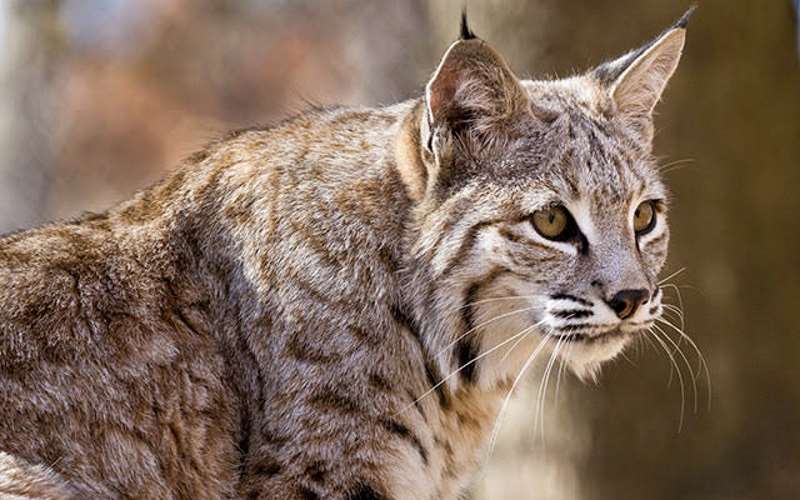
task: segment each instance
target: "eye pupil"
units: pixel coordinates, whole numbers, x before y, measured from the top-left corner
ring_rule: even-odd
[[[568,211],[562,206],[558,205],[551,207],[535,211],[532,217],[532,223],[537,232],[545,238],[556,241],[565,241],[571,237],[574,230],[574,224]]]

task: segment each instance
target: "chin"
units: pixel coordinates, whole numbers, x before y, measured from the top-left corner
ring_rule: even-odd
[[[573,340],[574,346],[568,349],[568,353],[564,358],[568,366],[579,379],[584,382],[591,380],[596,383],[603,364],[619,355],[623,350],[633,339],[634,333],[616,330],[591,337],[582,336]]]

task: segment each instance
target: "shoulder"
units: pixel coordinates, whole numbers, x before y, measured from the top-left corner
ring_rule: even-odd
[[[72,356],[99,325],[98,317],[115,306],[112,301],[122,302],[128,293],[122,283],[130,281],[121,274],[132,267],[119,262],[119,254],[112,249],[117,245],[101,216],[88,215],[73,221],[45,226],[14,234],[0,239],[0,359],[0,363],[5,365],[28,361],[42,356],[54,360]]]
[[[308,146],[318,148],[334,145],[345,146],[349,143],[360,146],[365,140],[380,144],[380,140],[395,133],[405,116],[413,107],[417,100],[410,100],[397,104],[384,107],[350,107],[344,106],[312,107],[301,113],[290,116],[273,124],[255,126],[234,130],[224,135],[193,156],[195,162],[220,152],[259,150],[266,149],[288,151],[300,149]]]

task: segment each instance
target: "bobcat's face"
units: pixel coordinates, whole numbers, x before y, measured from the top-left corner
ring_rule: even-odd
[[[666,191],[648,154],[625,144],[625,130],[614,122],[595,117],[572,104],[549,123],[531,121],[528,126],[531,133],[505,145],[505,153],[485,160],[473,159],[473,165],[461,167],[489,174],[468,179],[451,193],[430,220],[445,220],[462,210],[434,261],[456,297],[463,297],[461,307],[472,312],[465,328],[484,329],[483,341],[469,356],[477,356],[521,332],[528,331],[520,347],[548,339],[542,349],[552,350],[556,347],[578,375],[593,373],[600,363],[616,355],[634,336],[650,328],[661,313],[661,295],[656,278],[666,259],[668,238]],[[510,355],[510,367],[521,360]],[[440,227],[431,224],[432,236]],[[499,350],[506,352],[512,343]],[[527,353],[522,347],[517,354]]]
[[[493,202],[480,199],[482,195],[500,202],[499,213],[513,206],[512,215],[487,232],[487,242],[476,247],[473,264],[478,276],[492,268],[508,270],[474,297],[482,319],[509,314],[507,322],[498,321],[496,326],[513,334],[535,324],[536,341],[549,338],[548,350],[558,347],[559,353],[579,375],[594,373],[602,362],[616,355],[635,335],[644,335],[662,313],[662,295],[657,278],[667,256],[668,235],[666,191],[649,156],[627,144],[624,128],[577,106],[571,97],[569,107],[558,112],[556,118],[508,152],[517,167],[492,189],[475,189],[475,206],[486,206]],[[547,94],[548,84],[530,84],[532,94],[540,99]],[[503,179],[503,163],[493,169],[495,179]]]
[[[449,316],[462,327],[456,339],[442,339],[441,344],[454,345],[450,367],[457,368],[479,364],[468,369],[489,382],[509,375],[542,349],[567,361],[578,376],[594,375],[602,362],[615,356],[634,336],[645,335],[662,313],[662,296],[657,277],[668,255],[667,195],[651,156],[653,127],[652,111],[677,64],[684,41],[684,29],[680,23],[653,42],[583,76],[550,82],[518,81],[499,56],[478,39],[466,39],[452,45],[427,88],[425,114],[420,123],[421,162],[426,168],[421,205],[424,211],[416,254],[429,260],[443,303],[459,313]]]

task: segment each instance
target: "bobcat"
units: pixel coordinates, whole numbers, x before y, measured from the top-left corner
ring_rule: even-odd
[[[0,493],[18,498],[108,498],[453,499],[464,493],[486,447],[501,404],[522,373],[541,351],[561,357],[580,378],[590,377],[660,317],[662,292],[656,280],[667,254],[667,195],[652,158],[653,109],[678,63],[684,44],[688,15],[645,46],[579,76],[553,81],[518,80],[498,53],[471,32],[463,18],[460,38],[448,48],[420,98],[378,109],[317,108],[271,127],[236,131],[188,158],[164,181],[105,212],[10,235],[0,240]]]

